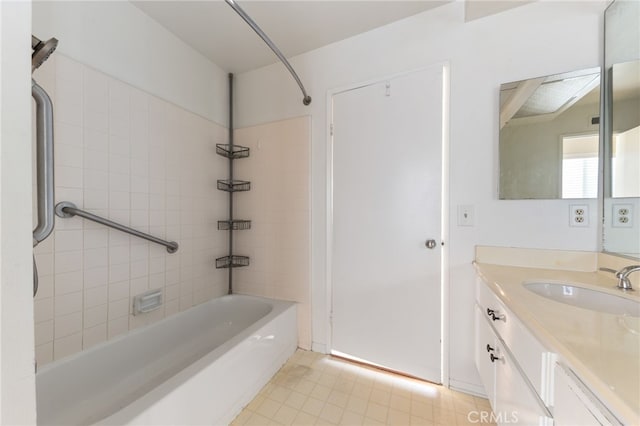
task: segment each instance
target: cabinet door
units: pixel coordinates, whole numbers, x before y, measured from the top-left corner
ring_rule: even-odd
[[[474,351],[475,363],[489,400],[492,407],[495,407],[495,372],[494,363],[491,362],[490,355],[495,352],[496,346],[496,338],[491,328],[483,315],[480,307],[476,304],[475,309],[475,338]]]
[[[576,425],[587,426],[598,426],[602,424],[613,424],[608,422],[593,404],[588,402],[589,398],[584,396],[578,385],[568,376],[563,367],[556,365],[555,369],[554,388],[554,418],[556,426],[572,426]],[[599,416],[602,421],[598,421]]]
[[[495,361],[495,400],[494,411],[498,425],[506,424],[539,425],[551,425],[552,421],[543,407],[543,403],[539,399],[511,356],[504,348],[501,342],[497,342],[497,355],[501,358]]]

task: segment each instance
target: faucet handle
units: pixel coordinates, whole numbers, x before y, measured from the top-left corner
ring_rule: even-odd
[[[633,272],[638,271],[640,271],[640,265],[628,265],[619,270],[616,274],[616,276],[626,276]]]
[[[619,279],[618,284],[618,288],[625,290],[633,291],[633,289],[629,278],[628,277],[631,273],[636,271],[640,271],[640,265],[628,265],[616,272],[615,276]]]

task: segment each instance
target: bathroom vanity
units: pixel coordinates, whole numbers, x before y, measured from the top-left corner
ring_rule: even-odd
[[[640,2],[615,0],[605,11],[604,63],[599,113],[596,108],[597,93],[585,94],[597,86],[596,69],[503,84],[501,89],[500,132],[500,198],[564,198],[586,203],[585,199],[601,194],[599,221],[602,225],[602,253],[590,252],[484,247],[476,248],[475,362],[498,424],[549,425],[640,425],[640,291],[622,290],[630,285],[640,289],[640,273],[624,267],[640,264],[640,187],[638,178],[640,139],[640,27],[637,22],[640,15]],[[580,142],[580,149],[567,149],[567,172],[570,159],[590,157],[601,165],[592,167],[595,176],[590,191],[575,193],[564,192],[565,175],[560,180],[558,168],[564,172],[564,159],[554,157],[550,165],[537,163],[528,168],[521,160],[543,157],[544,144],[531,144],[528,135],[549,144],[552,156],[564,151],[564,137],[568,146]],[[567,108],[581,97],[581,120],[569,120],[571,112],[560,109],[534,115],[527,107],[527,96],[538,93],[536,99],[548,101],[540,87],[576,83],[580,77],[585,81],[577,85],[581,92],[562,105]],[[584,204],[570,205],[569,226],[589,226]],[[587,188],[584,181],[575,182],[567,175],[567,187]],[[550,177],[550,186],[545,189],[543,177]],[[591,135],[593,141],[586,143],[586,135]],[[619,280],[614,276],[617,270],[622,274]],[[523,145],[534,153],[521,151]],[[583,126],[569,128],[569,123]],[[577,134],[579,141],[569,141]]]
[[[640,296],[617,289],[613,273],[595,271],[609,261],[617,262],[614,256],[585,252],[478,247],[476,254],[475,361],[498,424],[559,425],[640,424]],[[619,264],[607,264],[617,269]]]

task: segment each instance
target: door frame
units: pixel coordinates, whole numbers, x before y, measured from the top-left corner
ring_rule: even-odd
[[[441,350],[440,356],[441,362],[441,384],[449,389],[449,354],[450,350],[449,331],[449,205],[449,158],[450,114],[450,65],[448,60],[409,70],[386,75],[327,90],[326,103],[326,178],[326,264],[325,325],[327,332],[327,343],[326,350],[329,354],[333,346],[332,311],[333,269],[332,263],[333,251],[333,182],[334,151],[333,146],[334,140],[332,132],[333,110],[333,97],[338,94],[354,90],[415,73],[438,67],[442,68],[442,111],[441,172],[441,241],[445,244],[441,246],[441,316],[440,320]]]

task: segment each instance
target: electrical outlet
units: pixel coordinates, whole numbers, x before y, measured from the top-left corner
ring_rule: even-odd
[[[612,217],[612,227],[632,227],[633,225],[632,221],[633,215],[632,204],[613,204],[612,208],[613,212]]]
[[[569,226],[576,227],[589,227],[588,212],[588,205],[584,205],[580,204],[581,205],[570,205]]]
[[[471,205],[458,205],[458,226],[474,226],[474,207]]]

